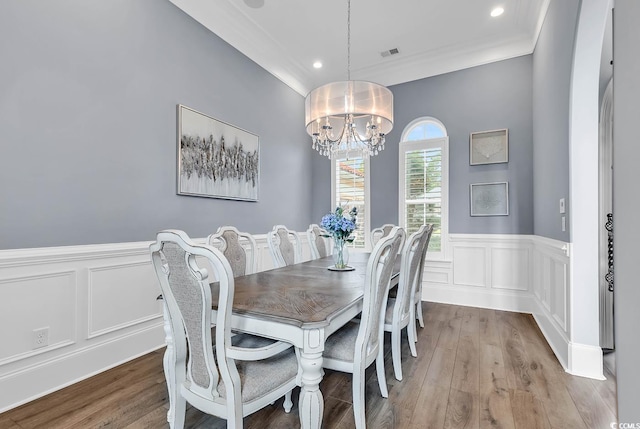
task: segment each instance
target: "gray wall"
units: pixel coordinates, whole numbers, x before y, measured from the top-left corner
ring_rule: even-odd
[[[311,196],[308,178],[312,153],[305,144],[304,99],[167,1],[149,0],[110,0],[66,1],[6,0],[0,3],[0,151],[0,248],[16,248],[152,240],[159,229],[179,228],[196,237],[203,237],[225,223],[253,233],[265,232],[278,222],[296,229],[306,229],[310,216]],[[261,174],[259,203],[176,196],[176,105],[181,103],[261,136]]]
[[[373,227],[386,223],[398,223],[398,146],[403,129],[414,119],[424,116],[432,116],[443,122],[449,134],[450,142],[450,233],[494,233],[533,234],[532,130],[532,59],[530,55],[389,87],[394,94],[394,128],[387,138],[386,149],[377,156],[371,158],[371,221]],[[471,217],[469,205],[469,184],[494,181],[509,181],[510,215],[495,217]],[[493,129],[509,128],[509,163],[478,166],[469,166],[469,133]],[[318,218],[329,208],[330,192],[326,184],[330,179],[329,161],[317,159],[313,161],[314,180],[313,192],[327,203],[314,205],[312,215]]]
[[[638,159],[640,159],[640,148],[638,144],[638,117],[640,117],[640,106],[637,101],[640,97],[640,59],[637,54],[640,43],[640,3],[636,0],[615,0],[614,55],[614,200],[615,228],[615,330],[618,403],[618,417],[620,422],[633,423],[640,423],[640,389],[640,371],[638,371],[638,358],[640,354],[640,337],[637,330],[640,325],[640,313],[637,308],[640,301],[640,283],[638,275],[638,244],[640,240],[640,230],[637,219],[640,208],[637,185],[639,176],[638,169]]]
[[[569,220],[571,205],[569,199],[569,125],[571,74],[575,34],[579,4],[579,0],[551,1],[533,56],[533,133],[534,149],[533,154],[534,164],[534,234],[563,241],[570,241]],[[560,198],[565,198],[566,212],[566,232],[561,230],[561,215],[559,211],[559,202]]]

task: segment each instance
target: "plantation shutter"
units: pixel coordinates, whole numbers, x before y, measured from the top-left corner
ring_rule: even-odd
[[[407,150],[404,155],[405,180],[404,211],[405,216],[404,223],[408,236],[419,229],[424,224],[434,224],[434,229],[430,240],[429,251],[441,251],[442,197],[442,147],[414,150]]]
[[[348,159],[336,159],[335,166],[336,170],[335,175],[336,180],[335,185],[335,206],[343,206],[347,213],[353,206],[357,207],[358,212],[354,242],[350,246],[364,249],[365,245],[365,165],[363,157],[351,157]]]

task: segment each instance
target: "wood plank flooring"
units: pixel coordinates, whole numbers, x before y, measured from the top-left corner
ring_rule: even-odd
[[[390,347],[386,347],[386,365],[389,399],[380,397],[374,366],[368,370],[366,389],[367,424],[370,429],[402,429],[449,428],[462,429],[607,428],[616,420],[615,377],[607,371],[607,381],[599,381],[567,375],[559,364],[534,321],[529,315],[442,304],[424,303],[425,329],[418,328],[418,358],[411,358],[405,337],[403,341],[403,381],[397,381],[393,375]],[[0,429],[74,428],[168,428],[166,421],[167,397],[162,366],[162,349],[0,415]],[[321,386],[325,400],[324,429],[345,429],[354,427],[350,375],[327,370]],[[282,400],[244,419],[244,428],[299,428],[297,401],[298,391],[294,391],[294,408],[290,414],[283,413]],[[226,428],[226,421],[202,413],[191,407],[187,414],[187,429]]]

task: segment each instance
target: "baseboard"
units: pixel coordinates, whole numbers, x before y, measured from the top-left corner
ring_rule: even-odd
[[[534,312],[532,314],[537,324],[552,350],[553,351],[562,367],[568,372],[569,364],[569,358],[568,354],[569,346],[569,341],[564,332],[553,323],[550,318],[546,316],[543,312]]]
[[[603,369],[603,355],[601,347],[574,343],[569,343],[568,351],[569,359],[569,367],[567,372],[573,375],[600,380],[605,380]]]
[[[428,284],[423,287],[422,294],[422,300],[455,305],[469,306],[496,310],[528,313],[532,313],[534,302],[532,298],[529,294],[517,293],[503,293],[488,289],[480,288],[473,289],[469,288],[447,286]]]

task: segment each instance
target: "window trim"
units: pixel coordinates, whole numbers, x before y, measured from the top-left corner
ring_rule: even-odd
[[[441,196],[444,196],[441,207],[441,248],[439,252],[427,252],[427,260],[450,260],[449,232],[448,228],[449,218],[449,139],[446,129],[442,123],[436,119],[431,117],[423,117],[414,120],[405,127],[402,134],[402,139],[399,145],[399,154],[398,158],[399,172],[399,184],[398,201],[399,225],[406,229],[405,210],[405,188],[406,184],[405,175],[405,155],[407,151],[441,148],[442,152],[441,158],[442,162]],[[445,137],[420,140],[405,141],[406,136],[418,123],[431,122],[436,124],[444,129]]]
[[[364,204],[365,208],[364,223],[363,227],[364,231],[364,248],[350,248],[350,251],[359,252],[371,252],[370,233],[371,229],[370,218],[370,199],[370,157],[366,156],[363,157],[361,152],[356,151],[352,151],[347,154],[345,153],[338,153],[331,157],[330,167],[331,169],[331,200],[330,204],[331,210],[335,210],[336,192],[336,161],[349,158],[363,158],[365,164],[364,187]],[[362,223],[363,219],[359,214],[357,221]]]

